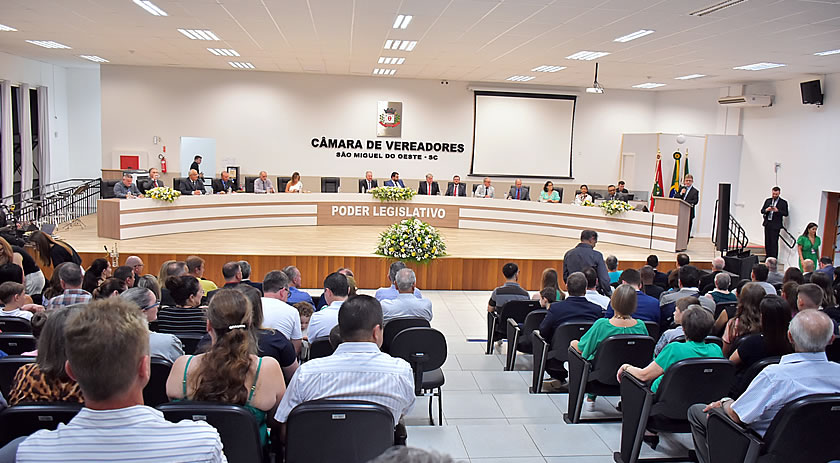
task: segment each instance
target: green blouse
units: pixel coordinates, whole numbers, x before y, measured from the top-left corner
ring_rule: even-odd
[[[603,318],[597,320],[589,330],[583,335],[578,344],[578,348],[581,352],[583,358],[587,360],[591,360],[595,357],[595,353],[600,343],[610,336],[624,334],[650,335],[643,321],[637,319],[635,325],[628,327],[618,327],[610,323],[610,319]]]
[[[818,267],[819,253],[819,249],[821,245],[821,241],[819,236],[815,236],[815,240],[813,245],[808,237],[803,235],[797,239],[797,245],[802,248],[802,255],[803,259],[809,259],[813,261],[817,270]],[[802,270],[802,264],[800,261],[800,270]]]
[[[540,201],[559,201],[560,199],[559,194],[557,190],[553,190],[550,194],[544,191],[543,190],[540,194]]]

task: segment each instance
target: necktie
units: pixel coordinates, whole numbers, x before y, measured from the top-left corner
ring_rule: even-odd
[[[520,199],[520,190],[521,189],[517,188],[516,197],[517,200]]]
[[[431,189],[431,183],[426,184],[428,185],[428,195],[431,195],[432,194]]]
[[[371,182],[369,181],[367,181],[367,188],[368,190],[371,189]]]

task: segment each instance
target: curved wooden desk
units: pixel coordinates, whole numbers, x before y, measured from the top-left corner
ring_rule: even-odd
[[[513,240],[517,234],[547,235],[577,238],[585,228],[597,231],[602,242],[674,252],[685,247],[678,239],[678,214],[629,211],[617,216],[606,216],[600,208],[509,200],[418,195],[410,202],[382,203],[365,194],[348,193],[276,194],[256,194],[240,193],[231,195],[184,196],[171,203],[148,199],[123,200],[117,199],[99,199],[97,216],[99,237],[125,239],[185,232],[257,227],[331,225],[389,225],[413,215],[438,227],[446,227],[511,232]]]

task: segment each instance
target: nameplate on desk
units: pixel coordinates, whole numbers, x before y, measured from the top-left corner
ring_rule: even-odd
[[[452,205],[429,205],[413,204],[404,202],[391,204],[375,203],[319,203],[317,207],[317,225],[389,225],[410,217],[415,217],[435,226],[444,227],[458,227],[459,207]]]

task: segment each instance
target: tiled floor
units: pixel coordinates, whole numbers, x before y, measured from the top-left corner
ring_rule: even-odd
[[[413,412],[407,417],[409,445],[449,454],[457,461],[483,463],[497,462],[516,463],[546,462],[555,463],[607,463],[613,461],[613,452],[619,450],[621,423],[565,424],[562,415],[567,408],[568,394],[528,394],[531,372],[531,356],[519,354],[516,367],[517,371],[503,372],[505,346],[493,356],[484,355],[484,342],[467,342],[467,339],[486,339],[486,305],[489,294],[482,292],[424,291],[424,295],[432,300],[434,316],[432,326],[445,334],[448,344],[448,360],[444,366],[446,381],[443,391],[444,426],[428,426],[428,399],[419,398]],[[692,446],[690,435],[663,436],[656,452],[643,444],[641,457],[685,456]],[[599,398],[595,415],[614,414],[617,398]],[[434,412],[437,419],[437,405],[435,401]]]

